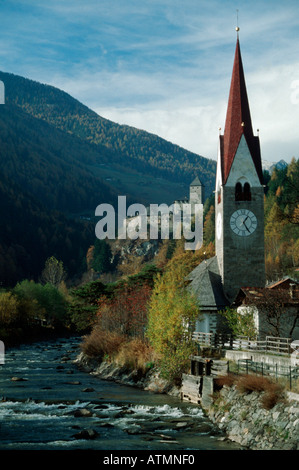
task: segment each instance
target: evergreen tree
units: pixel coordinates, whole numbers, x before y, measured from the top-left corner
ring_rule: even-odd
[[[94,246],[92,267],[95,271],[99,273],[105,273],[111,271],[113,266],[111,262],[112,256],[111,248],[110,247],[106,240],[101,240],[97,239]]]

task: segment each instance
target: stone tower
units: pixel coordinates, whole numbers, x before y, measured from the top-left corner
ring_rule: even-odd
[[[224,293],[227,299],[232,302],[241,287],[265,287],[264,234],[264,193],[259,138],[253,134],[249,105],[238,36],[236,48],[227,111],[224,134],[219,136],[219,144],[215,191],[216,255]]]
[[[189,200],[190,203],[194,203],[203,204],[204,194],[204,186],[199,179],[197,175],[196,177],[192,182],[190,185],[190,189]]]

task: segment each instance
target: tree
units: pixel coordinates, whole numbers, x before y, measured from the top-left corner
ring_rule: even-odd
[[[298,324],[299,320],[299,313],[296,302],[293,303],[288,290],[286,289],[264,289],[263,296],[256,298],[255,303],[256,308],[260,311],[261,324],[260,329],[262,335],[272,334],[273,336],[280,337],[286,337],[284,336],[292,337],[294,330]]]
[[[58,260],[53,256],[46,260],[44,269],[41,276],[42,280],[45,284],[49,283],[56,287],[58,287],[62,281],[66,278],[66,273],[64,269],[63,262]]]
[[[111,260],[112,256],[111,249],[109,245],[106,241],[107,240],[101,240],[97,239],[94,245],[93,256],[93,260],[91,264],[92,267],[96,272],[101,273],[107,272],[111,271],[112,267]]]
[[[211,205],[205,217],[205,219],[203,231],[204,243],[207,244],[210,242],[214,242],[215,238],[215,210],[214,205]]]
[[[159,358],[159,366],[162,376],[171,380],[179,380],[182,372],[188,367],[191,354],[195,352],[195,345],[192,339],[192,327],[199,314],[199,309],[196,301],[192,294],[187,290],[184,281],[185,276],[190,272],[190,253],[171,258],[163,274],[157,277],[149,304],[148,319],[147,336],[151,345]]]
[[[27,304],[27,312],[28,310],[28,305],[32,307],[32,314],[41,318],[46,318],[48,322],[52,324],[63,321],[65,317],[67,306],[67,302],[62,292],[53,285],[49,283],[44,285],[31,281],[25,280],[16,285],[13,291],[25,309]]]
[[[7,325],[12,324],[16,322],[19,316],[18,307],[19,305],[17,297],[10,292],[1,292],[0,295],[0,323],[3,325]]]
[[[228,307],[220,313],[225,319],[229,328],[230,328],[234,336],[245,336],[251,339],[255,339],[257,335],[257,331],[255,325],[253,311],[249,309],[245,313],[241,313],[234,309]]]
[[[117,332],[129,337],[135,337],[144,338],[144,333],[147,322],[147,309],[152,290],[148,282],[144,282],[136,285],[129,285],[126,283],[116,289],[111,297],[103,296],[98,300],[99,308],[97,313],[98,323],[102,329],[112,332]]]

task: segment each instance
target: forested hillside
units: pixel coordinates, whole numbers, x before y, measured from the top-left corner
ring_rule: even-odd
[[[0,281],[2,286],[12,286],[18,281],[27,278],[37,280],[40,275],[46,260],[50,255],[62,260],[70,278],[80,276],[86,269],[86,252],[95,239],[93,222],[82,221],[78,215],[87,211],[93,213],[97,205],[103,202],[115,204],[117,200],[117,195],[112,188],[81,163],[82,155],[89,161],[98,158],[99,150],[74,136],[66,134],[43,121],[30,116],[17,106],[11,104],[0,107],[0,158],[1,170],[0,193]]]
[[[61,212],[48,210],[40,203],[3,173],[0,180],[0,286],[13,286],[19,281],[25,279],[38,279],[49,255],[53,255],[64,262],[69,277],[77,276],[86,270],[85,259],[86,251],[94,239],[94,228],[86,222],[69,220]]]
[[[119,125],[101,117],[66,93],[56,88],[38,83],[15,75],[0,72],[0,79],[5,83],[6,97],[6,103],[13,103],[22,108],[25,112],[48,122],[54,126],[97,145],[102,145],[113,151],[109,153],[109,166],[119,165],[124,166],[127,173],[130,168],[152,177],[162,177],[169,181],[184,183],[186,188],[197,173],[205,187],[207,196],[214,190],[214,180],[216,168],[216,162],[190,152],[155,135],[127,126]],[[107,162],[106,158],[100,162]],[[168,203],[173,201],[163,201]]]
[[[215,173],[215,162],[193,154],[158,137],[126,126],[120,126],[99,116],[63,91],[14,75],[0,72],[0,78],[5,84],[5,105],[0,106],[0,157],[1,171],[0,194],[0,282],[2,286],[11,286],[25,278],[38,280],[47,258],[53,256],[62,261],[70,279],[79,278],[86,269],[86,255],[89,248],[95,241],[95,222],[92,218],[96,207],[102,203],[112,204],[117,210],[117,195],[127,195],[127,204],[134,202],[145,204],[156,203],[170,203],[174,200],[188,195],[189,184],[198,170],[201,178],[206,184],[206,191],[212,190]]]
[[[35,197],[49,209],[54,209],[66,213],[76,213],[86,210],[94,210],[99,203],[105,202],[114,204],[117,200],[116,194],[108,184],[98,176],[96,177],[82,162],[83,158],[86,163],[93,164],[99,157],[108,159],[109,150],[100,151],[93,146],[77,138],[54,128],[47,123],[31,116],[15,105],[3,105],[0,110],[0,155],[1,173],[12,179],[25,191]]]

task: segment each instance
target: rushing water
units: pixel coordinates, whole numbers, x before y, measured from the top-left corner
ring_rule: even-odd
[[[149,392],[103,380],[79,370],[73,362],[79,351],[80,338],[72,338],[26,345],[6,351],[5,364],[0,366],[0,450],[73,450],[77,449],[112,450],[226,450],[237,449],[234,445],[223,440],[221,435],[204,415],[200,407],[192,404],[182,402],[176,398]],[[81,410],[85,410],[86,416],[78,416]]]

